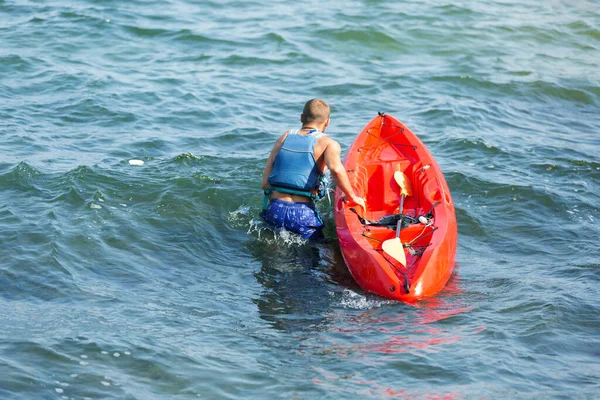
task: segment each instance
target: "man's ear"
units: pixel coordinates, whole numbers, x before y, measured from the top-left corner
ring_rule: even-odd
[[[300,116],[300,120],[303,125],[305,122],[305,118],[303,112]]]

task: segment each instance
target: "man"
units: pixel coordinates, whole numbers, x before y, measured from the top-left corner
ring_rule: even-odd
[[[263,175],[262,188],[270,198],[269,204],[261,214],[265,221],[275,228],[282,228],[299,234],[306,239],[321,239],[323,223],[315,207],[315,201],[325,194],[324,174],[329,168],[332,178],[350,202],[365,207],[364,200],[355,194],[341,160],[341,148],[339,143],[323,134],[330,121],[330,109],[327,103],[319,99],[312,99],[307,102],[300,117],[302,128],[287,131],[277,139],[268,159]]]

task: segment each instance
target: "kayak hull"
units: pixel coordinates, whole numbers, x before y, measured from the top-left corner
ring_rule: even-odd
[[[356,205],[351,206],[346,203],[341,189],[335,189],[334,214],[338,239],[343,257],[352,276],[363,290],[388,298],[409,302],[434,295],[444,288],[453,271],[457,245],[457,227],[454,206],[450,192],[442,172],[430,152],[415,134],[403,124],[391,116],[380,114],[369,123],[357,137],[347,154],[344,164],[354,191],[366,200],[366,211]],[[411,192],[404,197],[402,214],[406,216],[400,232],[400,241],[405,247],[406,265],[381,249],[383,242],[396,238],[396,225],[378,226],[376,222],[389,220],[389,216],[399,215],[402,188],[395,179],[399,170],[407,181],[404,188],[408,187]],[[419,216],[425,217],[424,223],[417,222]]]

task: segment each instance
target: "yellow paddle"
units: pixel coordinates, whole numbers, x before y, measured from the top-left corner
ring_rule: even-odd
[[[394,178],[397,183],[400,187],[400,191],[402,195],[404,195],[408,196],[412,195],[412,188],[410,183],[408,179],[404,173],[400,171],[396,171],[394,174]],[[400,210],[400,213],[402,213],[402,210]]]
[[[404,266],[406,266],[406,257],[403,246],[400,239],[400,234],[403,217],[403,205],[405,196],[409,196],[412,195],[412,188],[405,174],[400,171],[396,171],[394,174],[394,178],[398,184],[400,188],[401,197],[399,211],[400,217],[397,223],[396,234],[395,238],[387,240],[382,243],[382,249],[392,257],[402,264]]]

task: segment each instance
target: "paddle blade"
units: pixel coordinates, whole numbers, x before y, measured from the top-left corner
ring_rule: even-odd
[[[409,180],[408,179],[404,173],[400,171],[396,171],[394,174],[394,178],[397,183],[399,186],[402,194],[406,196],[411,196],[412,194],[412,187]]]
[[[406,266],[406,257],[403,246],[399,238],[395,238],[384,241],[382,244],[382,249],[393,258],[400,262],[404,266]]]

